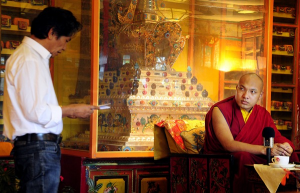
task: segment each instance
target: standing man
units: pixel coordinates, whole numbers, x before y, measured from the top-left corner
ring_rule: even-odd
[[[54,7],[47,7],[32,21],[31,32],[31,37],[24,37],[22,43],[7,60],[5,76],[4,101],[4,135],[15,141],[13,150],[11,154],[14,156],[16,174],[20,181],[20,192],[41,193],[57,193],[60,180],[60,162],[61,154],[59,144],[61,139],[60,134],[63,128],[62,117],[77,118],[87,118],[99,107],[94,105],[76,104],[60,107],[58,103],[52,82],[49,66],[49,61],[50,57],[54,57],[66,49],[66,45],[76,33],[82,29],[82,26],[70,11]]]

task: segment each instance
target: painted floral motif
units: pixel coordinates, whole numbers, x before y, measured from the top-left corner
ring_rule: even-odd
[[[145,130],[149,130],[147,129],[153,130],[154,126],[154,124],[158,123],[160,120],[160,116],[156,115],[157,114],[153,114],[149,117],[147,117],[148,121],[148,123],[146,123],[142,130],[142,131],[144,134]],[[141,120],[142,122],[142,119]]]
[[[184,120],[192,120],[192,118],[191,118],[187,115],[183,115],[179,117],[179,119]]]
[[[110,112],[107,116],[107,123],[109,126],[113,126],[113,117],[111,113]]]
[[[143,116],[141,119],[141,124],[144,125],[146,124],[146,120]]]
[[[171,187],[172,191],[170,192],[187,192],[187,188],[188,168],[188,163],[186,158],[172,158],[171,164],[172,170],[171,177],[170,182],[171,180]]]
[[[110,182],[110,183],[107,184],[105,190],[104,189],[103,193],[117,193],[118,188],[115,186],[114,185],[114,184]]]
[[[201,145],[205,143],[204,142],[205,131],[200,130],[197,134],[196,132],[194,133],[193,134],[195,145],[192,145],[192,148],[198,150],[196,151],[200,152],[203,146]]]
[[[230,171],[228,170],[229,166],[229,160],[223,159],[211,159],[210,162],[211,178],[210,186],[212,192],[229,192],[230,190]]]
[[[207,165],[207,159],[203,159],[197,158],[199,159],[191,159],[190,172],[190,192],[208,192],[208,188]]]
[[[147,182],[148,184],[147,193],[160,193],[161,191],[159,184],[154,182],[155,181],[151,181]]]

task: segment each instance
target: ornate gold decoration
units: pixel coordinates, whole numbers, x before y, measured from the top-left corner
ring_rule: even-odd
[[[138,1],[139,0],[132,0],[128,8],[126,13],[124,14],[126,15],[121,15],[120,11],[119,13],[118,11],[118,19],[121,24],[129,24],[133,22],[134,17],[136,8]],[[119,7],[119,9],[122,9],[122,7]]]
[[[166,66],[171,68],[174,63],[179,55],[182,51],[184,47],[186,39],[186,37],[181,36],[182,30],[179,24],[175,22],[159,22],[153,30],[152,34],[145,32],[146,46],[146,62],[145,66],[150,67],[152,67],[156,65],[156,57],[160,57],[158,53],[159,51],[157,47],[161,42],[167,42],[169,49],[168,47],[169,52],[165,55],[164,54],[165,60],[165,62]]]

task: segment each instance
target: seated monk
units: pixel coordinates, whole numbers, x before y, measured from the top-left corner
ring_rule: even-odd
[[[298,161],[297,153],[293,153],[294,147],[291,141],[281,135],[281,134],[277,129],[269,112],[264,108],[256,104],[263,94],[263,81],[257,74],[253,73],[242,75],[236,87],[236,94],[215,104],[206,115],[205,124],[205,140],[203,150],[203,154],[211,154],[228,152],[234,156],[235,172],[233,191],[237,193],[244,192],[246,185],[245,164],[267,164],[266,147],[263,146],[263,141],[262,132],[265,127],[271,127],[275,130],[274,146],[271,150],[271,156],[279,155],[290,156],[290,162]]]

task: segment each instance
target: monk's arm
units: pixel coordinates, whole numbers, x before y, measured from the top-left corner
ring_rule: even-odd
[[[266,149],[264,146],[260,145],[254,145],[237,141],[235,141],[233,137],[229,127],[224,117],[219,108],[214,108],[213,111],[212,115],[212,119],[213,129],[216,136],[221,144],[224,148],[226,150],[230,152],[236,152],[243,151],[248,152],[254,154],[261,154],[265,155],[266,153]]]

